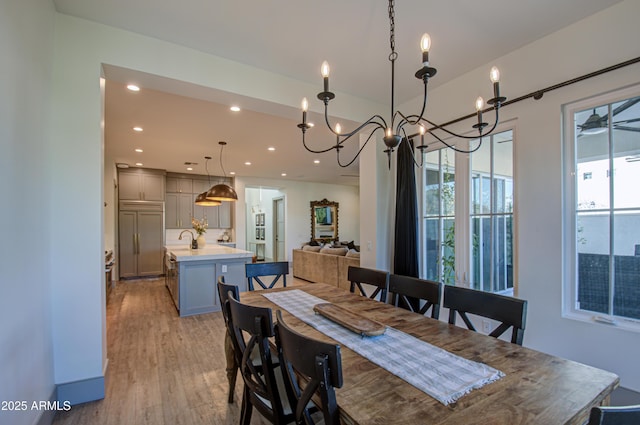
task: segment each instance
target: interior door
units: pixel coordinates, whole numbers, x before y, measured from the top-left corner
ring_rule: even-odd
[[[285,242],[285,221],[284,198],[274,199],[274,206],[273,210],[275,211],[274,218],[275,225],[274,250],[274,258],[278,261],[286,261]]]

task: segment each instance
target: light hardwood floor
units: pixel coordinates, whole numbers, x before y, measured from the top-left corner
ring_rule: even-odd
[[[238,424],[243,384],[240,375],[236,384],[234,404],[227,404],[228,385],[225,371],[224,342],[224,325],[222,313],[215,313],[183,318],[179,317],[162,279],[119,282],[111,295],[107,308],[107,350],[109,362],[106,377],[105,399],[75,406],[68,412],[59,412],[54,421],[55,425],[111,425],[146,424],[161,425]],[[251,424],[267,424],[260,414],[254,410]]]

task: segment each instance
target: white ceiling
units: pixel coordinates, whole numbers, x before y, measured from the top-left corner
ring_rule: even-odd
[[[189,47],[317,85],[321,92],[320,63],[325,59],[331,64],[331,89],[389,105],[390,78],[389,51],[389,28],[387,2],[366,0],[332,0],[312,1],[286,0],[245,2],[237,0],[52,0],[59,12],[83,18]],[[227,93],[209,93],[206,89],[112,67],[105,72],[107,85],[106,146],[119,162],[136,163],[140,158],[145,166],[183,173],[185,160],[202,163],[205,155],[214,156],[209,168],[213,174],[219,174],[217,140],[230,142],[225,151],[225,168],[240,175],[279,178],[283,171],[291,179],[357,184],[357,178],[340,176],[357,174],[357,163],[349,169],[337,168],[333,155],[320,155],[321,164],[314,166],[310,162],[317,157],[302,149],[296,119],[282,119],[287,114],[267,112],[282,109],[282,105],[257,104],[255,99],[243,99],[243,111],[234,116],[228,110],[229,103],[215,105],[210,100],[238,101]],[[614,4],[620,0],[536,0],[524,1],[502,0],[401,0],[396,5],[396,100],[399,104],[421,94],[421,83],[412,76],[420,66],[419,39],[423,32],[429,32],[432,38],[431,63],[439,72],[429,83],[432,88],[480,66],[491,66],[493,60],[557,30]],[[126,93],[121,84],[131,78],[150,83],[138,94]],[[146,129],[142,134],[134,134],[128,129],[139,123]],[[132,150],[139,145],[146,151],[136,155]],[[266,152],[267,145],[276,147],[276,152]],[[244,161],[252,161],[252,167],[243,166]],[[202,166],[193,172],[205,173]]]

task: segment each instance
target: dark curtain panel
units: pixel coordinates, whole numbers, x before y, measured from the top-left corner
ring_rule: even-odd
[[[418,252],[418,214],[415,175],[415,167],[412,154],[413,146],[413,141],[403,140],[398,149],[397,158],[397,179],[396,202],[395,231],[394,268],[394,274],[419,277]]]

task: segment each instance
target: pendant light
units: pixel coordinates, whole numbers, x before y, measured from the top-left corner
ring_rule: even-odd
[[[196,197],[195,204],[199,206],[220,206],[222,201],[211,200],[207,199],[207,191],[201,193]],[[206,169],[209,182],[209,187],[211,183],[210,175],[208,169],[208,161],[212,158],[208,156],[205,156],[205,169]]]
[[[206,195],[207,200],[222,201],[237,201],[238,197],[236,191],[230,186],[224,183],[220,183],[210,188]],[[224,177],[226,178],[226,172],[225,172],[222,160],[222,152],[224,147],[227,143],[224,141],[219,141],[220,149],[220,165],[223,172]]]

